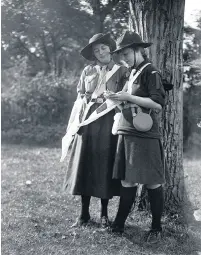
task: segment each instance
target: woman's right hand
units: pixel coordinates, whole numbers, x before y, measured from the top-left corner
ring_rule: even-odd
[[[108,98],[113,100],[120,101],[130,101],[130,99],[131,95],[127,92],[121,91],[120,92],[114,93],[110,95],[109,96]]]
[[[107,99],[111,97],[109,96],[116,94],[112,91],[107,90],[103,92],[103,96]]]

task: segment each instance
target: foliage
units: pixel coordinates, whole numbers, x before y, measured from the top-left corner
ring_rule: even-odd
[[[75,85],[77,82],[77,77],[74,72],[64,74],[59,77],[51,73],[45,77],[43,73],[40,73],[31,79],[25,75],[23,75],[23,68],[25,64],[23,61],[18,67],[18,73],[15,66],[9,70],[3,71],[2,88],[3,91],[2,96],[2,139],[11,140],[11,136],[13,133],[13,141],[23,140],[25,137],[30,141],[32,137],[35,141],[47,143],[49,133],[49,139],[54,132],[54,128],[51,129],[51,127],[59,124],[65,128],[66,128],[68,118],[74,101],[76,97]],[[45,135],[40,136],[42,127],[43,125],[45,134]],[[60,133],[60,139],[62,136],[61,131]],[[39,133],[37,135],[37,129]],[[58,135],[56,139],[59,139]]]
[[[83,68],[85,61],[79,54],[80,49],[87,43],[89,38],[95,33],[99,32],[100,27],[105,27],[104,32],[112,30],[115,35],[115,30],[120,32],[122,27],[127,26],[128,12],[128,7],[125,1],[120,0],[116,1],[87,1],[45,0],[24,1],[20,0],[3,0],[2,3],[2,111],[2,138],[10,141],[19,142],[23,140],[43,142],[46,143],[49,134],[53,135],[53,130],[49,126],[60,124],[66,126],[67,120],[74,100],[76,96],[76,84],[82,68]],[[41,131],[37,135],[37,129]],[[44,132],[41,130],[44,126]],[[46,132],[48,127],[50,131]]]
[[[201,125],[200,127],[201,117],[200,103],[201,93],[201,86],[197,86],[193,84],[191,84],[191,86],[184,91],[184,126],[183,124],[184,130],[183,129],[184,137],[184,150],[190,150],[194,148],[195,149],[199,151],[200,151],[201,147]]]
[[[28,59],[27,74],[33,76],[42,70],[46,73],[54,72],[56,75],[60,75],[65,70],[71,71],[75,69],[80,69],[83,65],[83,61],[79,54],[80,49],[86,44],[88,40],[94,33],[111,31],[115,34],[114,29],[120,30],[127,25],[128,13],[128,7],[125,1],[109,1],[105,4],[106,1],[96,1],[60,0],[56,1],[52,0],[36,0],[32,1],[12,0],[4,0],[2,3],[2,65],[4,69],[14,65],[14,60],[22,58],[26,56]],[[97,3],[100,6],[97,8]]]
[[[65,133],[66,125],[57,124],[53,124],[48,126],[40,125],[41,124],[35,125],[28,123],[19,123],[17,126],[11,127],[7,130],[3,129],[1,134],[2,136],[2,142],[9,144],[20,144],[39,145],[44,146],[61,147],[61,140],[63,136]]]
[[[80,49],[87,41],[90,36],[94,33],[95,25],[93,20],[87,12],[80,10],[80,1],[74,0],[75,1],[58,0],[60,1],[48,0],[44,1],[40,0],[31,1],[11,0],[4,0],[2,3],[2,35],[3,57],[3,67],[9,67],[14,59],[27,56],[29,60],[29,74],[34,75],[43,69],[46,73],[53,72],[56,74],[60,75],[63,69],[73,70],[79,61],[74,62],[74,57],[78,58]]]
[[[35,125],[47,125],[52,121],[55,123],[62,122],[68,117],[70,108],[75,97],[75,87],[72,88],[76,83],[81,70],[85,64],[85,60],[79,54],[80,49],[87,43],[90,36],[102,30],[105,32],[110,31],[116,38],[128,25],[129,16],[128,7],[128,1],[118,0],[85,0],[87,1],[69,0],[36,0],[32,1],[12,0],[2,0],[2,94],[2,129],[28,123]],[[198,58],[201,53],[201,42],[200,19],[198,19],[198,29],[194,29],[188,26],[184,27],[184,55],[183,53],[185,67],[184,74],[184,138],[185,148],[192,145],[191,133],[199,134],[199,126],[200,120],[199,103],[197,99],[200,95],[199,89],[193,87],[200,85],[201,78],[199,72],[201,65]],[[66,102],[63,97],[68,98],[68,105]],[[68,110],[64,112],[66,106]],[[64,84],[68,84],[67,88]],[[193,102],[197,102],[196,106]],[[192,113],[196,111],[196,115]]]
[[[184,63],[187,63],[200,57],[201,51],[201,30],[199,29],[195,29],[188,26],[184,27],[184,50],[183,55]]]
[[[108,1],[100,0],[88,0],[85,2],[89,5],[85,5],[88,7],[88,11],[92,13],[94,19],[97,20],[97,26],[98,32],[104,32],[108,31],[115,35],[122,33],[122,29],[126,28],[128,27],[129,11],[128,1],[120,0],[106,0]]]
[[[193,148],[197,150],[201,150],[201,139],[200,141],[201,127],[200,125],[201,121],[201,111],[200,107],[201,89],[201,60],[200,56],[201,52],[201,30],[199,29],[201,20],[200,18],[198,21],[198,29],[194,29],[188,26],[184,28],[184,51],[183,55],[184,59],[184,76],[183,80],[184,96],[183,115],[184,131],[183,129],[184,137],[184,150],[190,150]]]

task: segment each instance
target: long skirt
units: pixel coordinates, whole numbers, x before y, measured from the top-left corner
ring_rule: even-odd
[[[160,139],[145,138],[133,136],[125,135],[119,135],[117,148],[115,162],[114,167],[113,178],[135,183],[152,185],[157,184],[163,184],[165,181],[165,162],[163,150],[162,145]]]
[[[120,180],[113,180],[112,178],[115,155],[116,148],[117,144],[117,136],[112,135],[111,131],[113,123],[114,111],[111,111],[94,122],[86,126],[82,127],[76,135],[72,145],[71,151],[66,173],[64,186],[68,193],[74,195],[83,195],[92,196],[100,198],[107,199],[111,198],[120,194]],[[89,111],[88,116],[100,105],[98,104],[94,104]]]

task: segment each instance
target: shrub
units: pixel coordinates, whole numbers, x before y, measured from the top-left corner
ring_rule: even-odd
[[[38,143],[47,143],[50,139],[55,141],[61,138],[65,130],[72,106],[76,96],[76,85],[79,77],[76,77],[73,72],[63,75],[58,77],[51,73],[51,74],[45,76],[41,73],[34,77],[28,77],[21,71],[19,66],[19,71],[13,70],[9,70],[3,71],[2,88],[2,140],[17,142],[21,142],[25,140],[30,141],[32,140]],[[56,130],[60,130],[60,136],[58,135]]]
[[[201,132],[201,128],[199,124],[201,120],[200,98],[201,96],[201,86],[196,86],[191,84],[189,88],[184,91],[184,95],[183,116],[183,121],[184,145],[184,149],[185,151],[192,150],[193,147],[198,150],[201,150],[201,143],[200,138]]]
[[[2,98],[2,126],[3,130],[5,129],[12,128],[22,122],[28,123],[32,123],[34,125],[44,125],[48,126],[54,123],[66,123],[71,109],[76,96],[75,85],[75,78],[73,81],[72,77],[68,77],[64,76],[60,77],[56,77],[51,74],[47,76],[43,76],[43,74],[40,74],[30,80],[25,77],[19,81],[14,82],[12,86],[7,93],[3,93]]]
[[[24,124],[19,124],[17,127],[11,128],[7,130],[2,130],[2,142],[19,144],[40,145],[47,146],[60,147],[61,145],[61,140],[65,132],[66,127],[65,125],[57,124],[59,125],[54,124],[50,126],[36,125],[35,126],[31,124],[25,123],[27,124],[22,123]]]

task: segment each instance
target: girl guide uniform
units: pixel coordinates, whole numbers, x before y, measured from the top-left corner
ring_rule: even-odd
[[[75,225],[82,225],[87,223],[90,219],[89,208],[90,200],[91,196],[96,197],[101,199],[101,227],[108,227],[108,221],[107,208],[109,199],[116,195],[120,195],[120,181],[112,179],[113,170],[117,141],[117,136],[112,135],[112,128],[115,114],[115,110],[113,109],[91,123],[80,128],[74,137],[71,148],[64,185],[67,192],[73,195],[80,195],[82,206],[80,215]],[[86,59],[92,61],[92,64],[85,67],[82,73],[77,87],[78,99],[85,101],[85,109],[83,114],[86,114],[86,108],[88,108],[87,114],[81,121],[87,120],[92,113],[96,113],[96,109],[98,116],[100,106],[104,105],[105,100],[104,93],[107,90],[114,92],[121,91],[126,79],[127,71],[126,67],[115,64],[111,56],[111,52],[116,48],[116,43],[110,38],[110,34],[96,34],[89,40],[89,44],[81,51],[81,55]],[[103,59],[110,59],[107,63],[103,63]]]
[[[163,190],[162,185],[165,181],[165,163],[163,149],[161,141],[161,135],[159,130],[160,116],[155,109],[162,109],[165,103],[165,92],[163,86],[161,77],[157,69],[149,62],[144,53],[144,48],[149,47],[151,43],[143,41],[137,33],[126,31],[118,40],[117,49],[113,52],[120,52],[125,61],[130,65],[132,70],[129,78],[128,87],[129,91],[121,92],[111,96],[111,100],[123,100],[123,108],[121,112],[119,123],[117,129],[118,137],[118,141],[115,159],[113,175],[113,179],[121,180],[122,186],[120,194],[120,199],[118,211],[115,219],[112,225],[112,231],[122,233],[124,230],[124,225],[132,206],[135,201],[137,189],[137,184],[143,184],[147,186],[152,216],[152,223],[150,231],[147,234],[146,240],[152,243],[156,242],[160,239],[162,230],[161,225],[161,218],[163,210]],[[153,125],[146,131],[138,128],[135,124],[135,117],[140,111],[144,113],[150,114]],[[136,81],[132,84],[132,75],[134,75],[140,70],[141,73],[138,76]]]

